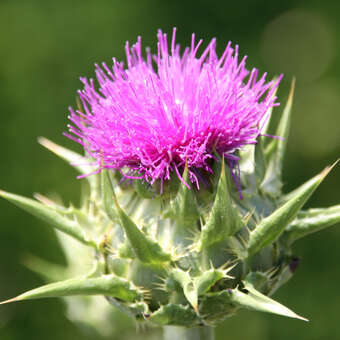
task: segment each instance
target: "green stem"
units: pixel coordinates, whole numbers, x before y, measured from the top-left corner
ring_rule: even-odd
[[[214,335],[214,328],[207,326],[201,327],[189,328],[173,326],[166,326],[164,327],[163,328],[163,336],[164,336],[163,340],[214,340],[215,336]]]

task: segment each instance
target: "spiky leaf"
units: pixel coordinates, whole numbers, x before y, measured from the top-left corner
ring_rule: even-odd
[[[139,229],[131,218],[121,209],[115,196],[114,195],[114,200],[121,223],[121,224],[125,231],[126,235],[137,258],[141,261],[145,263],[156,263],[167,262],[171,260],[170,254],[164,252],[160,245],[156,242],[151,239],[147,236]]]
[[[201,297],[201,302],[199,308],[200,315],[210,322],[213,323],[217,321],[221,321],[229,317],[235,313],[238,307],[232,303],[229,295],[226,289],[215,293],[208,293]]]
[[[262,120],[262,121],[260,125],[261,129],[261,134],[265,135],[268,134],[269,128],[271,121],[272,114],[273,110],[273,106],[271,106],[267,111]],[[276,97],[278,87],[276,87],[275,90],[272,95],[272,98]],[[279,81],[279,77],[275,77],[273,80],[273,83],[277,83]]]
[[[212,268],[208,270],[203,272],[200,276],[196,277],[195,278],[195,285],[197,288],[197,292],[199,296],[200,296],[208,292],[213,285],[218,281],[222,279],[228,278],[232,278],[233,277],[227,275],[228,271],[232,269],[232,267],[226,270]]]
[[[187,326],[191,327],[197,323],[197,319],[196,315],[192,309],[188,306],[177,305],[173,304],[168,304],[161,307],[155,312],[152,315],[149,320],[159,325],[176,325]]]
[[[52,225],[57,229],[65,233],[83,243],[90,246],[96,247],[95,242],[89,239],[85,232],[80,225],[76,221],[64,216],[53,208],[49,206],[44,205],[32,199],[17,195],[13,194],[0,190],[0,196],[4,198],[14,204],[33,215]]]
[[[340,222],[340,205],[337,205],[329,208],[317,209],[311,209],[300,214],[298,216],[287,228],[285,232],[285,236],[289,241],[290,244],[299,239],[308,235],[326,228]]]
[[[275,241],[282,233],[288,225],[289,223],[293,221],[302,207],[315,190],[327,175],[332,167],[326,169],[303,185],[303,190],[297,191],[297,194],[282,206],[276,210],[270,215],[262,220],[258,226],[249,234],[248,250],[249,256],[251,256],[264,247]]]
[[[185,296],[192,306],[197,313],[198,305],[198,293],[197,288],[194,283],[189,273],[178,268],[175,268],[171,270],[170,275],[175,281],[179,283],[183,290],[183,292]]]
[[[93,278],[84,277],[71,279],[50,284],[31,290],[12,299],[1,302],[1,304],[19,301],[52,297],[61,297],[79,295],[104,295],[114,297],[126,301],[133,301],[142,298],[143,294],[127,280],[115,276],[111,274],[112,275],[104,275],[99,277]]]
[[[233,289],[229,289],[228,292],[230,297],[230,301],[234,304],[241,307],[257,311],[265,312],[293,318],[302,319],[300,320],[308,321],[308,320],[298,315],[286,307],[279,303],[264,295],[258,291],[249,283],[243,281],[244,287],[241,291],[239,288]]]
[[[108,170],[104,169],[103,169],[101,173],[101,186],[102,202],[104,210],[111,220],[117,220],[118,216],[117,210],[115,206],[114,197],[114,191],[111,180],[109,176]]]
[[[282,164],[286,148],[290,125],[291,117],[291,111],[293,99],[295,84],[295,80],[293,79],[289,96],[276,132],[277,137],[273,139],[271,143],[269,143],[265,151],[267,160],[267,168],[264,177],[263,181],[261,184],[261,189],[263,192],[275,197],[279,196],[281,191],[282,185],[281,177],[282,169]]]
[[[192,188],[188,187],[190,182],[189,180],[188,167],[186,163],[183,175],[182,182],[181,182],[176,196],[172,204],[170,212],[175,222],[173,229],[172,235],[173,239],[175,245],[180,245],[187,246],[196,231],[197,223],[199,216],[197,209],[197,205],[194,193]]]
[[[255,153],[254,157],[255,163],[255,175],[257,183],[259,184],[263,181],[266,171],[267,164],[266,163],[263,147],[263,138],[265,137],[259,137],[258,140],[257,144],[255,147]]]
[[[197,251],[202,251],[203,248],[206,248],[215,243],[224,239],[228,238],[228,236],[232,235],[244,225],[235,207],[233,206],[229,188],[227,182],[224,158],[222,162],[221,172],[214,203],[207,222],[203,227],[197,247]]]

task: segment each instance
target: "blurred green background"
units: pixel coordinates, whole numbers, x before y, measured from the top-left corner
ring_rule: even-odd
[[[28,196],[36,192],[45,194],[60,193],[66,201],[77,201],[80,184],[71,168],[37,144],[37,137],[42,135],[60,144],[79,150],[77,146],[62,135],[67,123],[68,106],[75,105],[76,90],[80,87],[79,76],[93,76],[94,62],[109,62],[113,56],[124,59],[124,41],[134,42],[139,34],[143,37],[144,45],[154,47],[158,27],[170,33],[174,25],[178,28],[178,41],[183,45],[189,44],[192,31],[206,43],[213,37],[217,38],[220,53],[229,40],[240,45],[241,55],[248,54],[248,68],[255,66],[263,72],[268,70],[270,77],[284,72],[285,76],[279,92],[280,101],[284,104],[292,77],[296,75],[297,83],[290,140],[284,173],[285,187],[288,191],[315,174],[340,156],[340,42],[340,1],[298,0],[272,1],[257,0],[229,1],[183,1],[151,0],[99,1],[0,0],[0,76],[1,122],[0,145],[1,149],[0,188]],[[295,245],[295,253],[302,258],[302,263],[294,278],[275,295],[277,299],[311,320],[310,324],[270,315],[242,312],[217,328],[218,338],[238,340],[335,339],[340,338],[339,316],[340,296],[339,290],[340,272],[340,225],[301,241]],[[28,253],[59,264],[66,262],[54,233],[40,222],[1,199],[0,204],[0,300],[5,299],[42,284],[43,280],[24,266],[23,262]],[[0,340],[34,339],[67,340],[76,338],[80,340],[96,338],[82,332],[65,317],[65,304],[56,298],[0,306]],[[337,166],[314,195],[308,206],[326,206],[340,203],[340,167]],[[134,339],[135,328],[125,332],[125,320],[115,326],[119,333],[118,339]]]

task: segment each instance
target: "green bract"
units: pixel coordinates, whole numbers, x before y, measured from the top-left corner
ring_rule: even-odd
[[[117,173],[105,169],[99,174],[85,177],[88,182],[88,191],[82,198],[81,208],[59,206],[39,194],[34,200],[1,191],[1,196],[45,221],[61,232],[81,242],[90,251],[74,257],[74,263],[86,262],[92,253],[93,268],[81,276],[70,278],[59,268],[34,259],[30,262],[30,267],[41,272],[50,279],[61,280],[30,291],[2,303],[45,297],[62,297],[74,295],[102,295],[112,304],[139,321],[162,325],[172,325],[190,327],[204,325],[214,325],[232,315],[241,307],[295,318],[304,319],[269,297],[293,275],[297,261],[291,250],[292,244],[298,239],[340,221],[340,205],[325,209],[300,210],[331,169],[327,168],[297,189],[286,195],[281,192],[281,169],[288,135],[293,89],[276,132],[282,139],[260,138],[257,146],[246,146],[240,153],[241,182],[243,186],[241,200],[224,159],[214,163],[214,175],[209,176],[210,186],[199,190],[192,186],[189,190],[179,179],[172,179],[159,195],[159,189],[139,181],[131,185],[121,182]],[[45,139],[40,139],[40,143],[70,163],[75,164],[81,174],[87,174],[93,170],[86,159]],[[188,183],[188,171],[185,167],[182,179]],[[72,262],[72,251],[68,248],[68,257]],[[62,243],[67,244],[67,238],[61,237]]]

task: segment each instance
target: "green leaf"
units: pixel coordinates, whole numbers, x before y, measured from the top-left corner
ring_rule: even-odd
[[[219,322],[223,320],[227,317],[229,317],[236,312],[237,308],[231,301],[230,297],[227,290],[214,293],[208,293],[202,296],[200,300],[201,300],[199,310],[201,317],[208,321],[212,323]]]
[[[264,124],[262,124],[259,126],[263,128],[261,128],[261,133],[264,134],[268,134],[269,128],[271,121],[272,114],[273,110],[273,106],[271,106],[267,111],[263,119]],[[278,88],[277,86],[272,96],[273,99],[275,97],[277,93]],[[274,85],[279,79],[279,77],[275,77],[273,80]]]
[[[281,198],[279,202],[283,204],[300,194],[302,192],[306,190],[310,184],[310,181],[308,181],[306,182],[297,188],[286,194]],[[340,160],[339,158],[330,168],[330,170],[335,167]]]
[[[115,195],[111,179],[110,178],[109,173],[107,169],[103,169],[101,172],[101,186],[102,202],[104,210],[111,220],[113,221],[117,220],[118,216],[118,213],[116,208],[115,205],[114,197]]]
[[[288,282],[293,276],[295,271],[294,267],[293,267],[288,263],[279,270],[281,271],[277,274],[275,274],[275,278],[271,280],[271,286],[269,291],[269,295],[271,295],[275,293],[280,287]],[[299,261],[298,259],[295,261]]]
[[[255,271],[251,271],[246,275],[245,280],[250,284],[256,289],[262,291],[266,288],[266,285],[270,282],[271,278],[270,272],[268,275],[268,272]]]
[[[230,188],[228,185],[225,170],[225,163],[223,158],[220,176],[214,203],[209,217],[206,224],[203,227],[197,246],[197,251],[200,251],[221,240],[226,239],[242,228],[244,224],[241,218],[238,214],[238,210],[233,206],[230,192]]]
[[[262,220],[256,228],[250,232],[248,244],[248,255],[252,256],[264,247],[277,240],[278,238],[289,224],[295,219],[299,211],[315,190],[331,170],[334,165],[331,167],[327,168],[319,174],[307,182],[302,186],[303,190],[298,190],[296,194],[288,201],[270,215]]]
[[[234,304],[240,307],[246,308],[252,310],[270,313],[297,319],[308,321],[308,320],[298,315],[286,307],[259,292],[249,283],[243,281],[244,287],[241,291],[239,288],[233,289],[229,289],[228,292],[230,297],[230,301]]]
[[[173,240],[175,245],[187,246],[197,230],[197,221],[199,220],[199,216],[196,202],[192,187],[190,190],[187,186],[189,182],[190,184],[187,164],[186,163],[183,175],[183,182],[181,182],[176,196],[174,200],[170,209],[170,213],[172,217],[175,221],[175,225],[173,227]]]
[[[197,289],[189,273],[178,268],[173,268],[170,273],[170,275],[175,281],[179,283],[183,290],[183,292],[186,298],[192,306],[194,310],[198,313],[198,294]]]
[[[72,220],[64,216],[59,212],[50,206],[44,205],[32,199],[17,195],[13,194],[0,190],[0,196],[24,210],[46,222],[52,225],[57,229],[85,244],[90,246],[96,247],[96,243],[92,240],[90,240],[82,228],[77,222],[76,220]]]
[[[42,298],[71,296],[80,295],[103,295],[118,298],[122,300],[131,302],[143,298],[143,293],[126,280],[115,276],[111,274],[112,275],[105,275],[94,278],[76,278],[58,282],[42,286],[24,293],[12,299],[0,302],[2,304],[19,301]]]
[[[262,182],[260,187],[263,192],[272,196],[276,197],[280,195],[282,186],[281,176],[282,170],[282,165],[288,139],[290,126],[291,116],[291,111],[293,99],[295,84],[294,78],[293,80],[287,103],[285,107],[279,124],[275,134],[278,138],[273,139],[268,145],[265,151],[266,158],[267,162],[267,168]]]
[[[149,319],[152,322],[162,326],[167,325],[175,325],[188,326],[192,327],[196,320],[198,321],[197,316],[193,310],[189,306],[185,306],[172,304],[168,304],[160,307],[157,311],[153,313]]]
[[[255,146],[255,153],[254,157],[255,163],[255,173],[256,181],[259,185],[263,180],[265,175],[267,164],[266,166],[266,162],[263,147],[263,138],[265,137],[258,137],[258,140],[256,145]]]
[[[125,233],[137,258],[141,261],[145,263],[158,263],[167,262],[171,260],[170,254],[164,252],[160,245],[156,242],[148,237],[140,230],[129,216],[121,209],[115,196],[114,195],[114,200],[121,224],[125,231]]]
[[[194,279],[195,286],[197,287],[197,292],[198,296],[204,295],[204,294],[208,292],[213,285],[218,281],[222,279],[228,278],[231,279],[232,277],[227,275],[227,273],[235,266],[233,266],[227,269],[218,269],[212,268],[204,272],[199,276]]]
[[[290,244],[299,239],[308,235],[326,228],[340,222],[340,204],[332,207],[326,208],[315,209],[311,209],[300,214],[298,216],[287,228],[285,232],[285,236],[289,241]]]
[[[108,302],[112,305],[118,309],[123,313],[133,318],[140,318],[138,317],[144,318],[140,321],[144,320],[145,316],[151,313],[148,306],[145,302],[141,301],[140,301],[133,303],[127,303],[123,301],[110,297],[106,296],[107,302]]]

